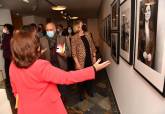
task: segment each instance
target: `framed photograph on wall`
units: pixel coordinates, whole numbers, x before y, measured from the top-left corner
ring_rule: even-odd
[[[104,20],[104,40],[106,43],[106,17]]]
[[[131,0],[127,0],[123,2],[120,6],[120,54],[121,58],[123,58],[128,64],[132,65],[133,61],[133,54],[134,38],[134,24],[135,20],[134,22],[135,12],[135,2],[131,2]]]
[[[165,27],[165,21],[163,16],[165,8],[165,0],[137,0],[137,11],[136,16],[137,14],[136,27],[136,39],[135,58],[134,69],[139,73],[141,74],[144,79],[148,82],[160,93],[165,97],[165,37],[165,31],[164,33]]]
[[[114,0],[111,6],[112,6],[112,11],[111,15],[112,13],[112,18],[111,29],[114,30],[119,30],[119,13],[120,9],[119,0]]]
[[[106,37],[105,41],[107,44],[108,34],[108,21],[106,16],[105,21],[106,25],[105,23],[106,27]]]
[[[119,33],[114,31],[115,32],[111,32],[111,55],[114,61],[118,64],[119,64],[119,42],[120,44],[119,39]]]
[[[107,43],[110,47],[111,45],[111,16],[110,14],[107,18],[107,25],[108,23],[107,28]]]

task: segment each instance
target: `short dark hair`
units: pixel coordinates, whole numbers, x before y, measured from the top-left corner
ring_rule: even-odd
[[[82,30],[85,32],[89,31],[88,30],[88,29],[86,24],[83,24],[82,26]]]
[[[33,64],[40,56],[41,55],[40,42],[38,37],[31,32],[23,31],[19,31],[19,32],[14,34],[12,39],[11,40],[11,48],[13,60],[17,67],[24,68],[26,68]]]
[[[29,25],[23,25],[21,28],[22,31],[28,32],[32,32],[33,30],[31,26]]]
[[[4,28],[5,26],[11,35],[12,35],[14,30],[14,29],[13,25],[9,24],[4,24]]]

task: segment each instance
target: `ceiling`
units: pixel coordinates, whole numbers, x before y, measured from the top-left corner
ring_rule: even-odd
[[[62,17],[59,11],[52,11],[51,8],[52,5],[45,0],[28,0],[31,2],[29,3],[22,2],[22,0],[0,0],[0,4],[2,4],[2,8],[4,8],[11,9],[14,13],[18,13],[23,16],[26,15],[34,15],[51,18],[58,18],[56,19],[62,18]],[[72,16],[76,16],[84,18],[93,18],[98,16],[98,11],[99,11],[102,0],[47,0],[54,4],[59,5],[63,5],[67,6],[66,12],[70,15]]]

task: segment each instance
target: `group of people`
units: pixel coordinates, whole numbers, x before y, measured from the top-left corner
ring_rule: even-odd
[[[100,58],[96,63],[96,49],[93,41],[92,36],[87,30],[87,26],[81,21],[76,21],[73,25],[73,27],[67,27],[67,29],[63,29],[62,25],[56,25],[52,22],[47,23],[45,27],[41,24],[37,26],[36,24],[25,25],[18,30],[14,30],[11,24],[5,24],[3,28],[3,36],[2,44],[3,54],[5,61],[6,83],[10,88],[10,82],[12,87],[13,92],[17,99],[18,105],[18,114],[65,114],[67,113],[65,109],[61,99],[61,95],[57,88],[56,84],[65,85],[77,83],[80,91],[80,100],[83,100],[86,91],[91,98],[94,94],[92,84],[95,76],[95,72],[102,69],[106,67],[110,64],[110,61],[107,61],[100,64]],[[69,71],[74,70],[76,71]]]

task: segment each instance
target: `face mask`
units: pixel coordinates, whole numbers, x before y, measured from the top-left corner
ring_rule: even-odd
[[[60,32],[60,29],[57,29],[57,32]]]
[[[7,33],[7,30],[5,29],[3,29],[3,33]]]
[[[47,36],[50,38],[54,37],[55,32],[53,31],[47,31]]]
[[[68,29],[68,33],[72,33],[72,30],[70,29]]]

